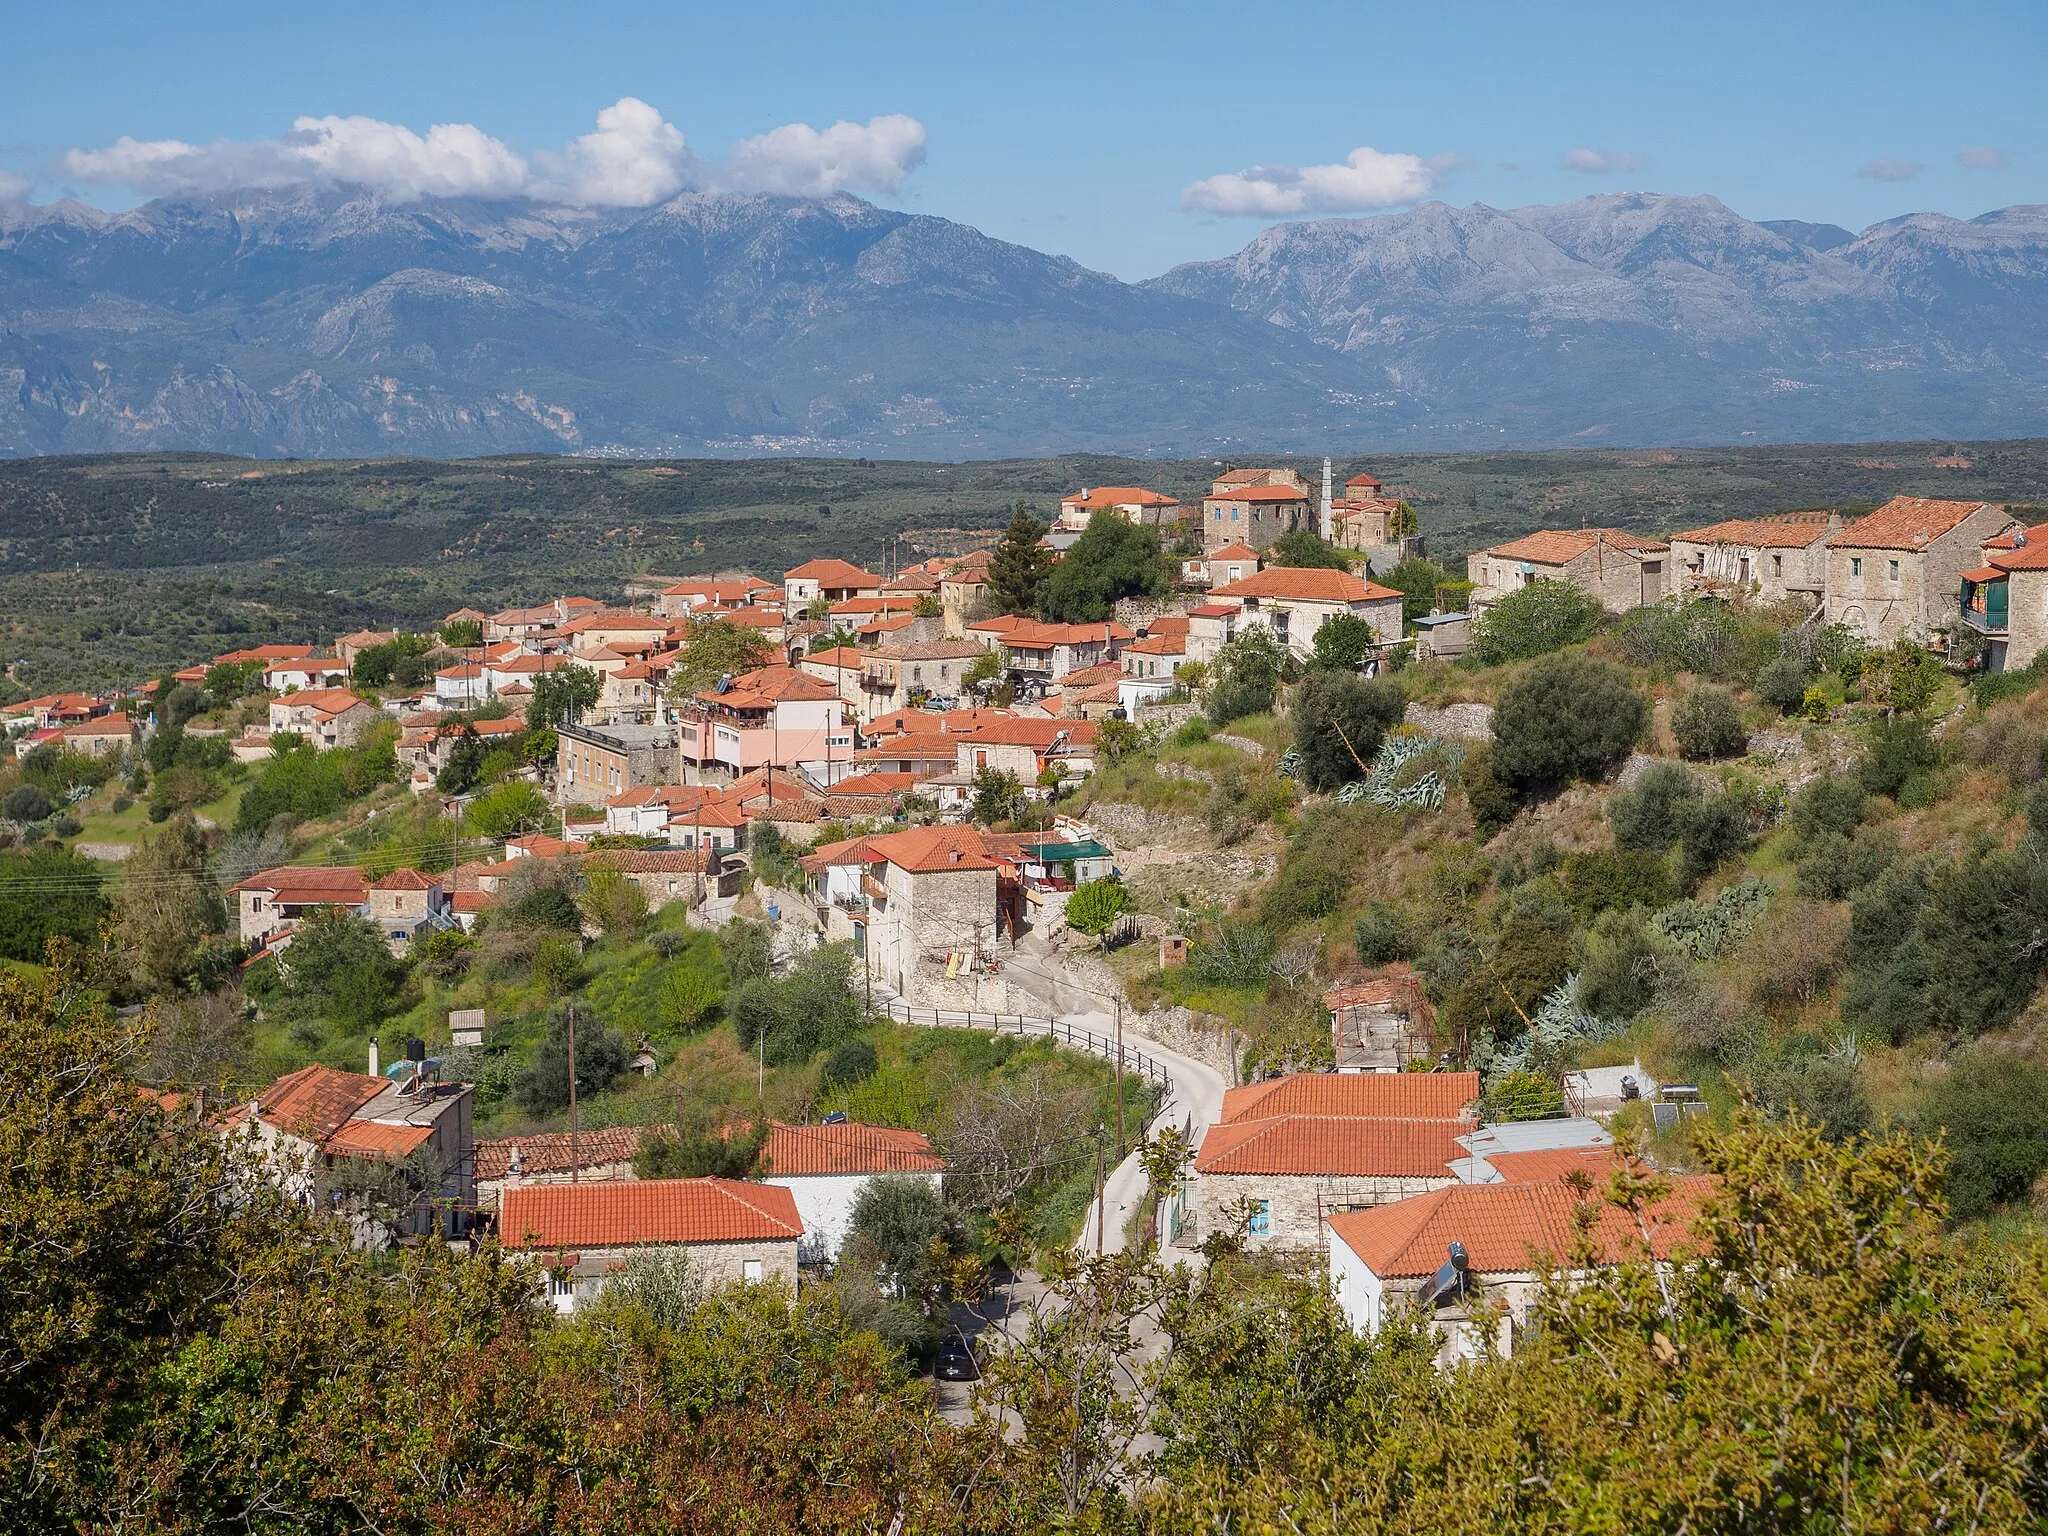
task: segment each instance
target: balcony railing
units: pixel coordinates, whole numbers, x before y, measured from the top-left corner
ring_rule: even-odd
[[[1959,612],[1963,622],[1982,633],[1990,635],[2005,635],[2008,627],[2007,610],[1987,611],[1964,606]]]

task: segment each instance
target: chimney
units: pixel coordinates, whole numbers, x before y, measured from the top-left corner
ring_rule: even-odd
[[[378,1039],[373,1035],[370,1039],[368,1045],[368,1057],[367,1074],[373,1077],[380,1076],[380,1056]]]

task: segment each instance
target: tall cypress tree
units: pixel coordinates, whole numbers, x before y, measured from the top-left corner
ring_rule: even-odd
[[[996,612],[1013,614],[1035,611],[1041,587],[1052,565],[1051,553],[1040,544],[1048,527],[1030,514],[1019,500],[1003,538],[991,557],[989,572],[989,601]]]

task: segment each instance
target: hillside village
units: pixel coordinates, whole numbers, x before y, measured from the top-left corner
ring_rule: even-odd
[[[593,1316],[687,1263],[692,1294],[775,1286],[831,1295],[940,1377],[956,1423],[1000,1397],[1020,1297],[1112,1264],[1205,1297],[1311,1294],[1363,1348],[1411,1349],[1434,1370],[1544,1350],[1560,1294],[1675,1263],[1716,1210],[1744,1115],[1825,1149],[1893,1129],[1948,1136],[1954,1219],[2026,1228],[2048,1172],[2033,880],[2048,737],[2036,694],[2048,590],[2048,529],[1991,504],[1902,498],[1861,515],[1809,510],[1646,537],[1611,528],[1544,528],[1439,567],[1409,504],[1369,474],[1318,487],[1293,470],[1225,469],[1197,507],[1140,487],[1086,487],[984,550],[879,573],[823,553],[780,573],[718,572],[617,601],[568,594],[494,612],[458,608],[431,634],[366,631],[227,652],[114,694],[44,696],[6,710],[6,940],[18,967],[112,922],[112,1000],[165,1022],[139,1075],[155,1111],[255,1167],[293,1210],[328,1215],[363,1253],[507,1253],[552,1316]],[[1169,1439],[1198,1354],[1168,1355],[1141,1419]]]

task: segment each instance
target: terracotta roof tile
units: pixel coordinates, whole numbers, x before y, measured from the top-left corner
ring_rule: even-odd
[[[1451,1179],[1451,1162],[1468,1155],[1454,1138],[1469,1128],[1466,1121],[1443,1118],[1378,1118],[1301,1114],[1212,1124],[1204,1133],[1195,1164],[1198,1173],[1406,1177]]]
[[[1432,1274],[1446,1262],[1450,1242],[1462,1243],[1473,1268],[1482,1274],[1526,1272],[1567,1256],[1573,1241],[1573,1211],[1581,1199],[1560,1182],[1481,1185],[1452,1185],[1399,1202],[1331,1217],[1329,1230],[1381,1278],[1419,1278]],[[1652,1252],[1668,1259],[1685,1243],[1691,1224],[1715,1183],[1710,1177],[1692,1176],[1673,1179],[1670,1195],[1650,1211]],[[1603,1261],[1616,1262],[1640,1252],[1641,1237],[1629,1215],[1601,1204],[1593,1229]]]
[[[1489,549],[1485,553],[1501,558],[1543,564],[1562,565],[1584,554],[1603,541],[1608,549],[1622,555],[1665,552],[1669,547],[1665,543],[1612,528],[1589,528],[1578,530],[1540,530]]]
[[[1217,598],[1251,598],[1342,603],[1400,599],[1398,592],[1343,571],[1327,568],[1270,567],[1214,591]]]
[[[868,862],[888,861],[913,874],[961,870],[994,870],[997,866],[979,832],[967,825],[942,825],[916,828],[866,839]]]
[[[501,1199],[500,1233],[508,1249],[571,1249],[801,1238],[804,1229],[791,1192],[779,1187],[720,1178],[535,1185],[506,1190]]]
[[[1805,548],[1824,540],[1830,531],[1824,520],[1729,519],[1707,526],[1673,534],[1671,540],[1705,544],[1723,544],[1762,548]]]
[[[325,1142],[359,1109],[390,1086],[386,1079],[315,1065],[281,1077],[255,1097],[261,1119],[278,1128],[316,1142]]]
[[[1982,510],[2002,510],[1994,504],[1977,501],[1951,501],[1899,496],[1842,530],[1829,540],[1830,548],[1878,548],[1917,551]]]
[[[764,1148],[763,1176],[769,1178],[897,1172],[943,1171],[945,1162],[931,1150],[928,1139],[920,1132],[847,1122],[830,1125],[795,1125],[775,1122]]]
[[[640,1126],[618,1126],[579,1132],[572,1156],[572,1138],[563,1131],[475,1142],[475,1175],[478,1180],[500,1180],[507,1177],[513,1151],[518,1150],[525,1174],[557,1173],[630,1160],[636,1155],[644,1132]]]
[[[1311,494],[1283,485],[1250,484],[1238,486],[1224,492],[1211,494],[1205,500],[1260,502],[1308,502]]]
[[[1062,507],[1096,510],[1126,505],[1149,506],[1174,506],[1179,504],[1173,497],[1149,489],[1137,487],[1095,487],[1062,498]]]
[[[1455,1119],[1462,1115],[1481,1093],[1477,1072],[1329,1073],[1298,1074],[1228,1090],[1224,1098],[1222,1122],[1287,1114],[1303,1114],[1368,1117]]]
[[[785,572],[785,580],[804,580],[815,581],[823,588],[831,589],[880,587],[885,578],[835,558],[822,558],[809,561]]]
[[[324,1151],[334,1154],[378,1157],[394,1159],[407,1156],[431,1139],[435,1130],[432,1125],[390,1124],[369,1120],[349,1120],[326,1138],[322,1145]]]

